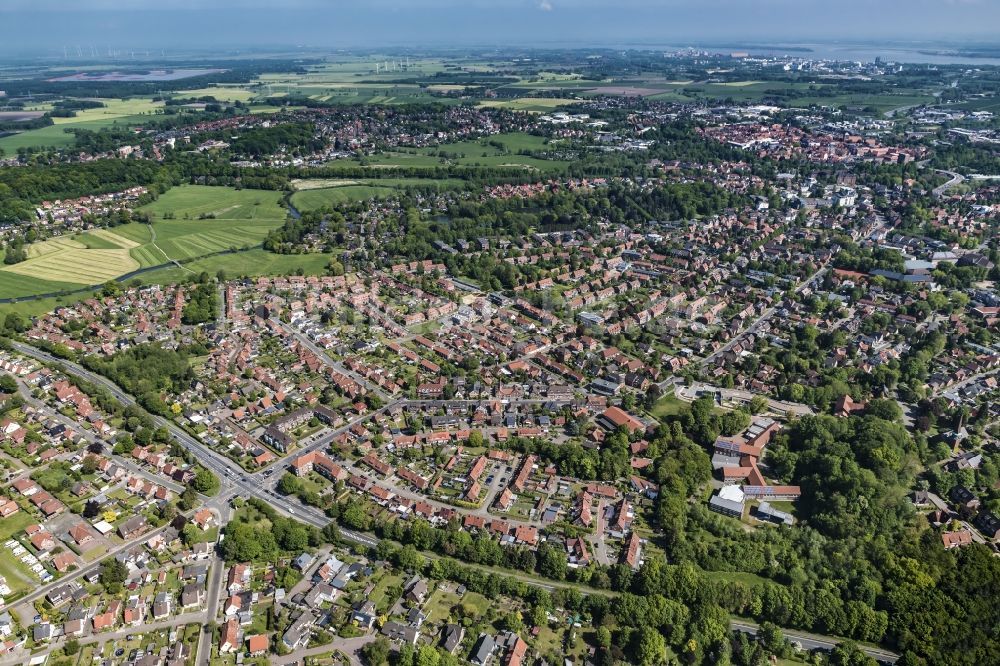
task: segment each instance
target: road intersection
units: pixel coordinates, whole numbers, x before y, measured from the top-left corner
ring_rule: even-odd
[[[220,479],[221,489],[218,495],[208,500],[205,505],[223,515],[228,513],[230,500],[235,497],[249,498],[254,497],[265,501],[278,512],[318,528],[325,527],[330,521],[321,511],[279,494],[270,488],[265,469],[252,475],[239,467],[236,463],[202,443],[172,421],[153,415],[154,424],[167,428],[177,441],[194,455],[199,463],[211,471]],[[16,351],[40,361],[62,365],[68,372],[106,389],[123,404],[135,405],[136,401],[113,382],[74,363],[54,356],[40,349],[16,341],[11,343]],[[816,649],[830,650],[838,643],[837,639],[786,631],[785,635],[792,639],[816,642]],[[341,528],[339,533],[346,540],[372,548],[378,545],[378,539],[367,534]],[[551,584],[516,572],[505,573],[527,584],[551,591],[564,585]],[[883,663],[895,663],[899,656],[880,648],[863,647],[864,652]],[[755,625],[734,620],[731,624],[732,630],[756,633]],[[330,434],[317,439],[305,450],[316,450],[328,445],[334,435]],[[196,665],[207,664],[206,641],[200,640]],[[821,276],[825,269],[820,269],[796,289],[801,289]],[[773,313],[766,313],[744,332],[748,332]],[[272,464],[271,469],[283,465],[290,456],[286,456]],[[222,566],[214,566],[213,579],[220,574]],[[33,593],[35,599],[44,594],[43,587]],[[68,575],[83,575],[89,568]],[[59,580],[59,585],[72,578],[64,577]],[[300,455],[306,451],[298,450],[294,455]],[[144,535],[144,539],[156,533],[152,532]],[[99,560],[90,566],[99,566]],[[126,544],[125,548],[135,544]]]

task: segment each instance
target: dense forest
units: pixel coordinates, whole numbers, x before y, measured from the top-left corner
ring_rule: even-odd
[[[136,186],[167,189],[176,177],[169,170],[154,162],[142,160],[99,160],[81,164],[49,164],[8,169],[0,169],[0,222],[13,222],[35,219],[34,205],[44,200],[73,198],[89,195],[119,191]]]
[[[217,315],[219,306],[217,289],[213,283],[202,283],[197,285],[186,294],[186,302],[182,312],[182,323],[192,325],[213,321]]]
[[[965,142],[959,142],[952,145],[938,148],[931,161],[936,168],[961,171],[968,174],[1000,175],[1000,146],[988,144],[976,144]]]
[[[108,377],[136,398],[144,408],[155,414],[168,415],[169,409],[163,398],[164,393],[180,394],[187,389],[195,377],[189,362],[189,348],[174,350],[166,349],[157,344],[148,343],[134,346],[108,357],[86,356],[81,360],[87,368]]]
[[[241,132],[232,142],[231,147],[238,154],[259,158],[284,152],[290,154],[307,154],[322,149],[327,143],[316,135],[315,124],[306,122],[278,124],[270,127],[260,127]]]
[[[651,443],[650,454],[657,461],[651,477],[661,485],[656,517],[665,539],[666,560],[650,557],[637,573],[622,565],[568,569],[561,549],[503,548],[487,536],[475,537],[454,524],[442,530],[422,521],[374,523],[362,500],[350,498],[326,507],[329,514],[346,527],[375,532],[385,539],[479,564],[505,567],[638,595],[621,600],[631,604],[676,603],[722,621],[728,613],[822,633],[887,644],[901,651],[903,665],[990,663],[997,628],[990,623],[989,600],[1000,591],[1000,562],[981,545],[945,553],[935,532],[918,529],[912,506],[906,499],[924,444],[910,436],[901,424],[873,415],[840,419],[821,415],[796,421],[773,442],[769,461],[778,475],[804,489],[799,511],[806,522],[796,527],[748,531],[688,500],[710,479],[709,449],[716,436],[740,424],[724,422],[706,397],[674,419]],[[541,450],[543,458],[599,479],[618,473],[614,446],[581,467],[569,451]],[[713,663],[729,650],[723,633],[700,644],[699,658]],[[680,622],[669,643],[682,648],[698,632],[697,623]],[[648,613],[615,615],[630,630],[641,631]],[[574,528],[560,523],[556,531]],[[519,449],[517,439],[506,446]]]

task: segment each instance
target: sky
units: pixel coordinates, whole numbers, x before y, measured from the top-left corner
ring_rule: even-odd
[[[397,46],[559,46],[682,45],[764,42],[798,43],[829,40],[926,41],[997,43],[1000,36],[1000,0],[0,0],[0,47],[9,53],[62,52],[63,47],[165,48],[283,46],[307,46],[337,48]]]

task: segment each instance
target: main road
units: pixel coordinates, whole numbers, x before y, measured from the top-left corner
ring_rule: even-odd
[[[192,453],[200,464],[214,473],[220,479],[221,489],[219,495],[208,503],[219,509],[230,498],[239,496],[246,498],[255,497],[265,500],[278,511],[297,518],[320,529],[331,521],[320,511],[300,504],[279,495],[270,493],[260,484],[260,480],[246,472],[234,462],[205,445],[173,422],[156,415],[150,415],[156,427],[166,427],[179,443]],[[86,369],[74,362],[58,358],[44,351],[20,342],[12,341],[12,347],[18,352],[44,362],[60,364],[72,374],[107,389],[117,400],[127,405],[137,405],[136,400],[110,380]],[[341,529],[341,534],[348,539],[372,547],[377,546],[377,540],[367,535]]]
[[[802,649],[809,651],[815,650],[830,651],[840,642],[833,638],[804,632],[782,629],[782,633],[786,639],[800,645]],[[884,649],[859,644],[859,648],[870,657],[881,663],[894,664],[898,661],[899,655]],[[733,620],[730,624],[732,630],[755,636],[759,629],[758,625],[749,621]]]
[[[932,193],[934,197],[939,198],[949,189],[962,183],[965,179],[962,175],[956,172],[944,170],[936,170],[938,173],[950,176],[950,180],[943,184],[933,189]]]
[[[245,472],[232,461],[204,445],[171,421],[152,415],[155,425],[166,427],[180,443],[195,455],[199,462],[218,476],[223,488],[217,497],[210,500],[209,505],[222,509],[230,497],[255,497],[263,500],[279,512],[318,528],[325,527],[330,521],[321,511],[284,497],[262,486],[260,478]],[[105,388],[123,404],[136,405],[136,401],[113,382],[73,362],[58,358],[44,351],[13,340],[12,347],[18,352],[44,362],[61,364],[73,374]],[[791,640],[805,640],[815,645],[815,649],[830,650],[837,644],[837,640],[829,637],[809,635],[782,629]],[[367,534],[340,528],[341,536],[350,541],[374,548],[378,543],[377,539]],[[569,585],[545,582],[514,572],[503,573],[530,585],[551,591]],[[865,652],[879,661],[892,664],[899,656],[879,648],[861,647]],[[735,631],[756,632],[756,626],[745,622],[732,621],[731,628]],[[808,279],[800,288],[822,275],[822,269]],[[78,572],[62,578],[58,583],[63,583],[75,576]]]

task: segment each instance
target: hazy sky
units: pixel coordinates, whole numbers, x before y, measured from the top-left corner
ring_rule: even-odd
[[[294,45],[341,47],[396,45],[608,45],[640,43],[685,44],[726,41],[882,40],[973,40],[1000,44],[1000,0],[0,0],[0,48],[15,52],[28,50],[62,51],[63,45],[111,45],[119,48],[213,46]]]

